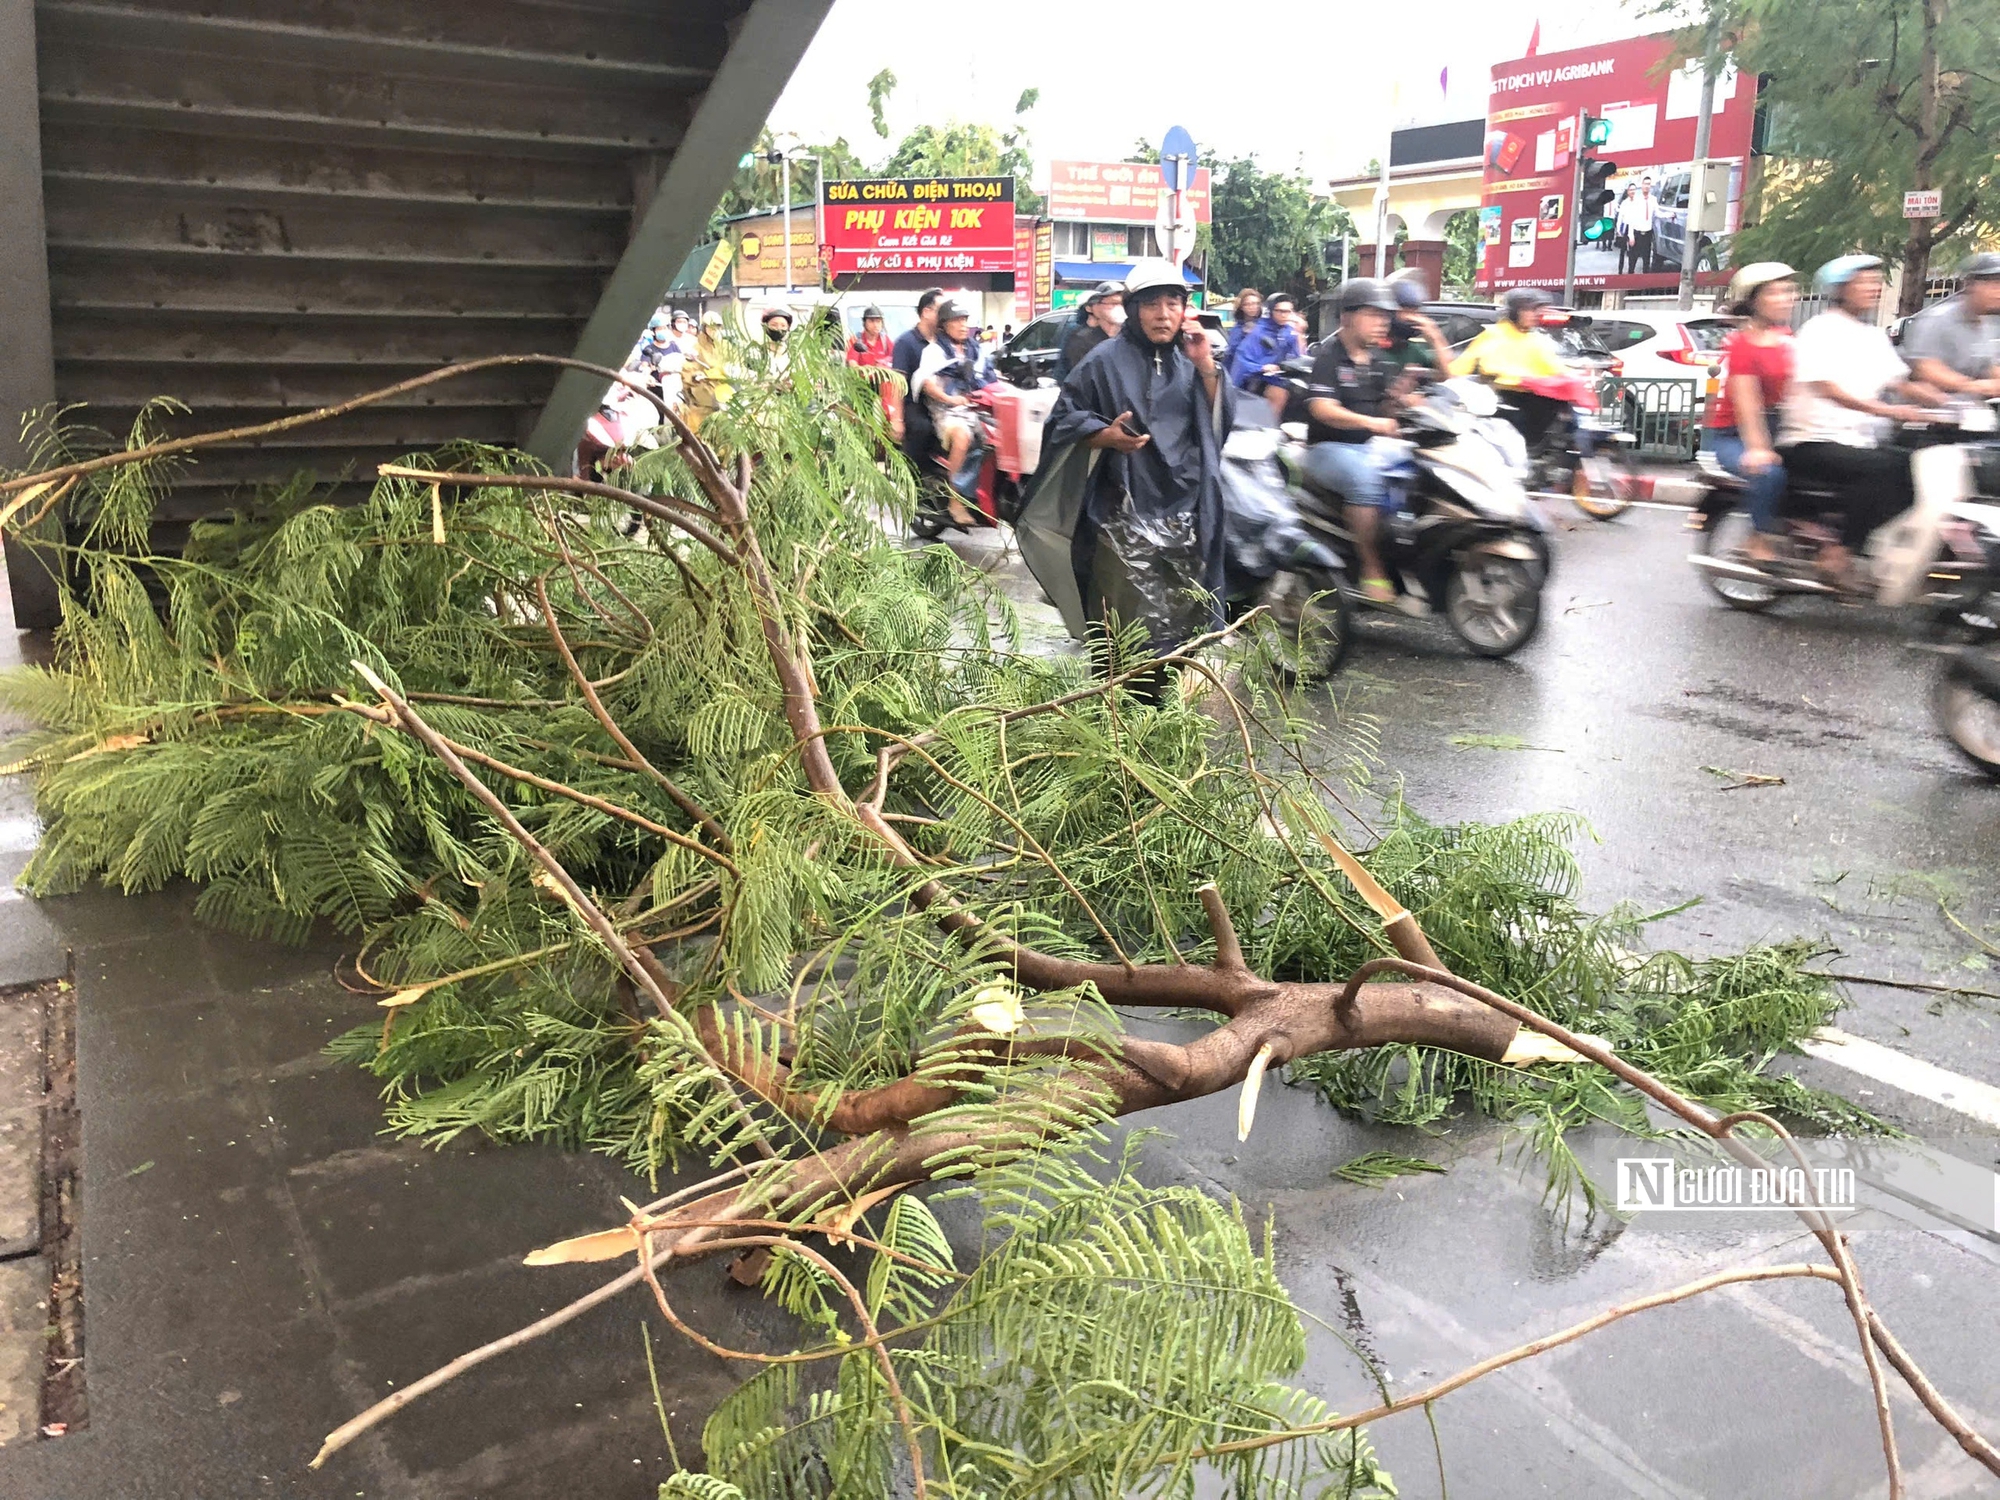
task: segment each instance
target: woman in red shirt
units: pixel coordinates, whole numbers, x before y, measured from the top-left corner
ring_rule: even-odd
[[[1724,375],[1721,389],[1709,410],[1707,442],[1725,469],[1743,479],[1754,532],[1745,550],[1751,561],[1768,562],[1778,558],[1777,536],[1784,531],[1778,512],[1786,490],[1786,474],[1772,443],[1778,408],[1792,375],[1794,356],[1790,317],[1796,296],[1795,272],[1780,262],[1762,262],[1743,268],[1733,279],[1728,294],[1731,313],[1746,320],[1723,344]]]

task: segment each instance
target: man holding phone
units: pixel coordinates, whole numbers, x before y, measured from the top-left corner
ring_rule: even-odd
[[[1187,285],[1179,269],[1163,259],[1135,264],[1125,287],[1126,320],[1118,335],[1092,349],[1069,375],[1045,430],[1043,472],[1082,473],[1088,492],[1070,558],[1090,622],[1144,619],[1154,651],[1165,653],[1214,624],[1222,581],[1221,443],[1233,424],[1236,396],[1215,360],[1206,332],[1189,308]],[[1077,444],[1098,452],[1088,467],[1059,463],[1059,452]]]

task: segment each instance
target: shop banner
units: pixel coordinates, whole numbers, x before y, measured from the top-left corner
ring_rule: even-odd
[[[1717,80],[1709,158],[1732,161],[1726,232],[1718,236],[1688,233],[1690,177],[1701,81],[1698,63],[1674,67],[1674,38],[1657,34],[1495,65],[1487,119],[1479,284],[1493,293],[1517,286],[1561,287],[1569,242],[1597,220],[1579,221],[1574,202],[1578,119],[1585,112],[1610,123],[1610,140],[1592,153],[1618,167],[1610,177],[1612,231],[1599,240],[1578,241],[1576,287],[1628,291],[1668,290],[1678,283],[1683,257],[1692,254],[1701,282],[1721,281],[1727,272],[1731,236],[1738,224],[1745,165],[1749,159],[1756,88],[1754,80],[1728,67]]]
[[[977,178],[845,179],[826,182],[822,201],[826,243],[831,249],[831,273],[835,276],[874,273],[1013,273],[1016,262],[1013,176]]]
[[[1157,164],[1052,161],[1047,213],[1054,220],[1152,226],[1158,218],[1163,175]],[[1199,168],[1189,194],[1195,223],[1211,223],[1211,174],[1208,168]]]
[[[1035,300],[1038,308],[1046,311],[1053,306],[1053,224],[1044,220],[1035,226],[1033,280]]]
[[[1036,231],[1034,225],[1021,225],[1016,228],[1014,238],[1014,317],[1016,322],[1024,324],[1035,316],[1034,268]]]

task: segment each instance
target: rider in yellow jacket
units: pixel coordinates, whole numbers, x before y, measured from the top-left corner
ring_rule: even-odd
[[[1502,386],[1516,386],[1533,377],[1559,377],[1567,373],[1557,346],[1539,327],[1544,309],[1552,302],[1547,293],[1535,288],[1520,288],[1509,291],[1500,302],[1502,315],[1475,337],[1449,367],[1451,376],[1480,375]]]

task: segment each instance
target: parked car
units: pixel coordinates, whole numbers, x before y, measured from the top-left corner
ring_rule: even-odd
[[[1722,344],[1736,325],[1735,320],[1712,312],[1685,312],[1669,309],[1620,309],[1593,315],[1592,333],[1623,362],[1623,373],[1629,378],[1703,378],[1720,363]]]
[[[1061,308],[1042,314],[1016,330],[1014,336],[995,354],[995,366],[1002,377],[1016,384],[1027,385],[1044,376],[1052,377],[1062,343],[1073,325],[1074,308]],[[1221,316],[1203,310],[1196,315],[1208,333],[1211,346],[1220,354],[1226,343]]]
[[[1687,238],[1690,174],[1686,169],[1669,174],[1660,185],[1655,216],[1655,234],[1651,270],[1681,270]],[[1717,271],[1726,263],[1730,236],[1697,233],[1694,242],[1694,266],[1699,273]],[[1741,169],[1740,165],[1732,167],[1732,193],[1740,190]]]
[[[1557,308],[1544,312],[1543,327],[1555,341],[1564,357],[1578,367],[1579,374],[1614,375],[1624,373],[1619,359],[1595,335],[1595,315]],[[1422,310],[1435,321],[1454,355],[1462,352],[1475,336],[1500,316],[1498,307],[1488,303],[1440,301],[1425,304]]]

